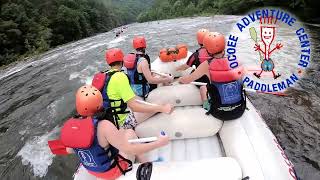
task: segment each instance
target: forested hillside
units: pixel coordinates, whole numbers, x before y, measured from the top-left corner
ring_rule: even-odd
[[[320,0],[155,0],[152,8],[147,11],[140,14],[138,18],[139,21],[142,22],[153,20],[165,19],[179,17],[199,15],[227,14],[240,14],[245,12],[251,9],[256,7],[271,6],[275,6],[284,8],[298,15],[302,20],[311,22],[315,21],[319,22],[320,13],[318,9],[320,6]]]
[[[153,0],[1,0],[0,29],[0,66],[4,65],[27,56],[40,53],[45,51],[52,47],[93,35],[96,33],[108,31],[115,27],[135,21],[138,14],[153,4]]]
[[[28,56],[38,54],[58,45],[77,40],[102,32],[105,32],[122,25],[137,21],[141,22],[155,20],[189,16],[202,15],[227,14],[241,14],[255,7],[268,6],[277,6],[285,8],[295,13],[305,21],[320,21],[318,8],[320,5],[320,0],[1,0],[0,25],[0,66],[5,65]]]

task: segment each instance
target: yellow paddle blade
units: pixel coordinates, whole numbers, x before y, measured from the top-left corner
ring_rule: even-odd
[[[251,38],[251,39],[257,43],[257,33],[254,27],[251,27],[249,30]]]

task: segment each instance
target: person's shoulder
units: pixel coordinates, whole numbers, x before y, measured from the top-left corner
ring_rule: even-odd
[[[116,84],[114,85],[120,85],[124,83],[129,82],[128,76],[123,72],[121,71],[117,72],[115,72],[112,76],[110,80],[111,81],[114,83]]]
[[[122,71],[120,71],[112,73],[110,79],[110,83],[112,81],[113,82],[117,81],[117,82],[121,81],[120,82],[128,78],[126,74]]]
[[[137,63],[140,65],[140,64],[149,65],[149,60],[148,62],[147,58],[143,57],[141,57],[139,58]]]
[[[147,64],[148,62],[147,58],[146,58],[142,56],[140,57],[139,57],[138,61],[139,63],[143,61],[145,61]]]
[[[113,79],[120,79],[127,78],[127,75],[122,71],[118,71],[120,72],[115,72],[112,76]]]

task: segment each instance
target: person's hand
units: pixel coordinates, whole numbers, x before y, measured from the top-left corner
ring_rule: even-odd
[[[175,68],[175,71],[182,71],[184,70],[180,67],[182,66],[179,66]]]
[[[173,108],[174,107],[170,104],[164,104],[166,105],[162,105],[161,110],[162,113],[164,113],[168,114],[172,112]]]
[[[158,137],[157,144],[158,142],[159,147],[167,145],[169,142],[169,137],[163,133],[164,134],[160,134]]]
[[[276,46],[277,49],[281,49],[283,46],[281,43],[277,43]]]
[[[189,77],[190,76],[184,76],[182,77],[181,77],[178,79],[179,83],[184,84],[189,84],[191,81]]]
[[[165,77],[166,82],[164,83],[169,83],[173,82],[174,78],[172,75],[168,75],[170,76]]]

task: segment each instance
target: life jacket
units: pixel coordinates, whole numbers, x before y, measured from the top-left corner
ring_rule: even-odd
[[[246,95],[243,89],[243,84],[241,78],[243,74],[243,68],[241,67],[233,69],[229,68],[229,61],[225,58],[221,59],[215,59],[209,60],[210,84],[207,84],[207,89],[209,97],[210,108],[211,109],[207,112],[211,114],[215,117],[222,120],[230,120],[238,118],[244,113],[246,106]]]
[[[121,72],[119,71],[108,71],[106,72],[100,72],[94,75],[94,77],[92,81],[92,86],[96,87],[101,92],[103,99],[103,106],[104,110],[112,115],[114,119],[119,120],[118,114],[126,114],[130,112],[128,111],[127,110],[127,103],[126,103],[121,99],[118,100],[110,99],[107,94],[107,90],[109,82],[111,78],[116,72]],[[116,102],[120,102],[120,105],[118,106],[114,106],[116,105],[111,106],[111,103],[115,104]],[[116,123],[118,122],[117,120]]]
[[[188,66],[193,67],[191,66],[195,65],[197,69],[199,65],[205,61],[206,61],[213,58],[208,54],[207,50],[203,47],[201,47],[198,49],[191,55],[186,63]],[[196,80],[195,81],[197,82],[210,83],[210,82],[209,78],[205,75],[203,75],[203,76]],[[191,73],[192,73],[196,70],[192,70]]]
[[[148,61],[149,67],[151,69],[150,57],[146,54],[140,54],[130,53],[124,57],[124,65],[127,69],[127,73],[131,84],[140,85],[142,86],[142,97],[145,99],[149,92],[150,91],[148,87],[149,86],[148,82],[144,76],[143,73],[139,73],[137,69],[139,59],[143,57],[144,58]]]
[[[196,68],[202,63],[207,60],[211,59],[211,58],[208,53],[206,49],[204,47],[200,47],[202,48],[197,49],[189,58],[187,62],[187,64],[191,67],[193,65],[197,66],[196,67]],[[191,58],[195,58],[194,59],[191,63],[190,61],[193,59]]]
[[[162,62],[176,62],[174,61],[180,60],[187,57],[188,51],[188,49],[186,45],[184,44],[180,44],[173,48],[165,48],[161,49],[159,53],[159,57]]]
[[[130,160],[124,158],[119,154],[119,150],[112,146],[111,145],[106,149],[100,146],[98,141],[97,134],[97,130],[98,122],[106,117],[102,116],[101,117],[89,118],[91,117],[83,118],[78,117],[69,119],[70,120],[66,121],[61,130],[61,140],[63,144],[67,147],[73,148],[76,154],[79,158],[82,165],[87,169],[91,171],[98,172],[105,172],[114,167],[118,166],[123,174],[131,170],[130,168],[125,170],[121,168],[118,162],[118,158],[124,159],[131,167],[132,163]],[[116,123],[109,119],[114,125]],[[116,125],[118,129],[120,128]]]

